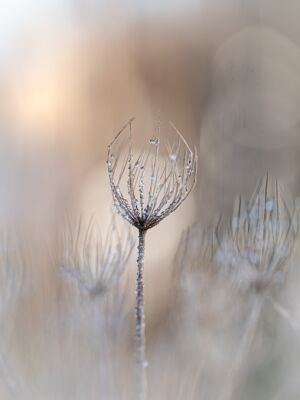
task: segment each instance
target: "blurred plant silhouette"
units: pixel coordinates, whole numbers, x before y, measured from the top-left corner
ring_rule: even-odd
[[[217,233],[218,243],[218,249],[216,255],[216,262],[220,269],[231,276],[233,282],[242,289],[254,288],[258,292],[266,290],[274,285],[279,284],[283,281],[287,266],[287,262],[293,248],[298,229],[298,217],[294,203],[282,188],[278,181],[266,175],[259,183],[248,205],[240,196],[236,203],[236,209],[232,217],[231,224],[222,234]]]
[[[226,224],[224,218],[220,218],[217,224],[205,230],[199,223],[188,229],[182,236],[176,259],[179,282],[179,304],[182,310],[180,320],[183,327],[183,344],[190,343],[199,344],[200,350],[192,346],[191,352],[203,351],[202,347],[205,342],[205,331],[214,343],[210,345],[221,354],[220,343],[228,349],[238,345],[234,356],[227,360],[228,367],[222,383],[213,397],[221,400],[234,398],[241,385],[244,369],[247,365],[253,342],[263,310],[266,306],[265,299],[269,300],[274,310],[285,318],[296,329],[299,325],[286,309],[276,302],[274,298],[279,288],[283,288],[289,263],[289,259],[292,254],[298,230],[298,217],[295,206],[295,201],[285,192],[278,180],[266,175],[259,182],[249,202],[243,201],[242,196],[238,198],[230,223]],[[214,376],[217,372],[218,368],[214,363],[212,369]],[[199,371],[198,378],[201,382],[203,372]],[[226,332],[229,332],[230,338],[226,338]],[[231,342],[234,337],[234,346]]]
[[[134,241],[130,228],[123,229],[116,221],[113,215],[105,237],[101,232],[94,215],[85,221],[81,215],[75,225],[68,219],[66,219],[61,236],[60,251],[61,255],[60,270],[67,279],[77,286],[79,296],[75,313],[71,315],[69,323],[71,330],[78,329],[78,325],[85,327],[86,331],[92,332],[91,340],[101,343],[97,349],[99,360],[96,366],[98,373],[97,379],[99,383],[97,387],[98,393],[101,397],[110,400],[120,398],[126,391],[124,382],[121,383],[124,372],[123,360],[124,356],[124,342],[127,336],[128,314],[124,290],[123,277],[134,246]],[[121,387],[124,392],[121,396]]]
[[[108,231],[104,239],[101,235],[100,229],[95,220],[94,216],[91,216],[85,229],[81,216],[75,230],[70,226],[70,222],[66,222],[62,237],[61,249],[62,255],[61,269],[65,275],[75,281],[81,292],[90,296],[94,297],[106,292],[115,285],[117,285],[121,276],[123,273],[133,249],[134,242],[130,230],[120,232],[113,217]]]

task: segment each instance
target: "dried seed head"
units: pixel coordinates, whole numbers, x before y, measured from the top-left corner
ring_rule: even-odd
[[[178,208],[192,190],[196,182],[197,166],[197,154],[192,151],[183,137],[176,127],[171,123],[178,137],[176,144],[165,146],[169,156],[163,158],[160,154],[160,139],[155,137],[150,138],[145,150],[135,157],[133,152],[131,132],[133,119],[131,119],[117,135],[108,148],[108,157],[107,161],[108,173],[114,204],[118,213],[131,224],[141,230],[147,230],[153,227]]]
[[[201,223],[196,223],[187,229],[182,235],[176,255],[175,260],[176,272],[175,276],[178,276],[179,285],[179,295],[193,300],[205,285],[209,291],[209,287],[212,284],[206,285],[214,278],[215,272],[213,266],[213,259],[215,251],[215,243],[216,245],[214,230],[210,228],[202,229]]]
[[[70,223],[66,223],[62,238],[62,258],[61,269],[65,274],[76,282],[81,292],[88,294],[93,297],[101,294],[105,292],[113,286],[118,283],[128,261],[134,246],[134,242],[130,231],[128,230],[121,235],[113,219],[109,229],[105,238],[102,240],[100,230],[92,216],[84,229],[81,217],[75,229],[71,228]]]
[[[202,269],[202,266],[210,268],[216,249],[216,243],[215,230],[209,227],[204,230],[199,222],[194,224],[183,232],[178,248],[175,259],[175,264],[180,275],[187,275],[198,272]]]
[[[210,360],[215,369],[217,360],[214,356],[221,354],[224,348],[224,339],[228,341],[225,347],[229,346],[234,335],[232,327],[240,314],[241,310],[241,301],[240,291],[232,289],[229,280],[224,278],[214,264],[214,258],[217,244],[215,234],[216,230],[214,224],[206,228],[202,228],[201,223],[196,223],[183,234],[176,257],[176,261],[179,265],[178,274],[178,287],[176,301],[176,319],[178,323],[177,329],[180,333],[179,337],[184,348],[184,353],[188,352],[189,359],[193,359],[195,352],[202,352],[206,347],[206,340],[213,341],[216,353],[211,355]],[[225,332],[230,332],[228,339]]]
[[[274,283],[282,281],[284,274],[287,260],[292,250],[297,232],[297,215],[293,201],[289,201],[277,180],[272,180],[267,176],[261,179],[248,205],[240,197],[237,202],[236,208],[231,221],[231,225],[219,239],[219,246],[216,256],[217,263],[223,270],[227,270],[239,286],[247,288],[252,285],[259,291]]]

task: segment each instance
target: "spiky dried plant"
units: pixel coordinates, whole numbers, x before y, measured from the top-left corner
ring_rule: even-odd
[[[211,266],[216,249],[217,244],[214,225],[212,227],[202,228],[201,222],[196,222],[185,230],[182,234],[176,254],[175,261],[176,272],[180,274],[180,278],[191,273],[196,273],[201,272],[203,266]]]
[[[196,184],[197,166],[197,156],[196,151],[192,151],[182,135],[174,125],[170,123],[177,135],[178,139],[174,144],[166,144],[167,155],[162,158],[160,154],[160,137],[154,137],[150,138],[146,148],[136,155],[133,154],[132,135],[132,126],[133,118],[121,129],[108,148],[108,156],[107,163],[108,173],[114,204],[118,214],[139,230],[136,282],[136,313],[135,334],[136,356],[137,395],[140,400],[147,399],[147,382],[145,369],[147,365],[145,351],[145,331],[143,267],[145,247],[145,237],[147,230],[155,226],[177,209],[188,196]]]
[[[219,272],[214,263],[214,259],[218,246],[216,232],[220,222],[220,218],[204,228],[202,223],[198,222],[191,226],[182,234],[175,260],[175,275],[178,279],[177,304],[173,319],[176,324],[177,340],[177,351],[182,351],[180,357],[184,373],[189,368],[193,371],[194,381],[194,392],[189,396],[194,399],[205,398],[216,398],[228,364],[232,357],[232,350],[236,345],[236,322],[241,315],[241,306],[239,292],[231,288],[228,281]]]
[[[188,313],[192,313],[194,318],[197,313],[203,315],[209,313],[212,315],[211,308],[217,304],[217,297],[221,298],[221,291],[220,287],[225,290],[225,283],[223,279],[220,279],[220,275],[214,264],[214,259],[217,249],[216,227],[219,223],[219,220],[217,224],[213,223],[209,226],[203,228],[200,222],[196,223],[183,232],[174,261],[175,268],[175,272],[174,276],[177,277],[179,285],[178,297],[187,302],[184,313],[186,318]],[[223,298],[218,304],[225,304]],[[219,290],[211,290],[219,286]],[[195,299],[201,297],[201,302]],[[189,304],[193,304],[192,308]]]
[[[272,298],[272,289],[277,287],[284,282],[289,258],[292,252],[297,232],[297,216],[294,201],[289,199],[277,180],[266,175],[259,182],[257,188],[247,205],[240,196],[236,204],[236,209],[231,220],[231,224],[221,236],[217,232],[218,242],[218,249],[216,253],[215,260],[219,270],[227,275],[237,288],[250,294],[251,306],[239,347],[228,371],[228,379],[219,397],[220,400],[228,400],[232,398],[235,389],[240,379],[243,364],[249,353],[261,314],[262,308],[265,298]]]
[[[252,288],[259,292],[263,291],[282,281],[285,275],[288,259],[292,251],[298,228],[297,219],[297,214],[293,200],[290,200],[277,180],[266,175],[259,183],[248,205],[239,197],[236,204],[236,208],[231,221],[231,225],[223,235],[217,235],[219,244],[216,260],[220,268],[228,272],[238,286],[245,289]]]
[[[76,228],[72,229],[70,223],[66,223],[62,238],[62,257],[61,268],[65,275],[69,277],[76,282],[81,292],[92,297],[98,296],[107,291],[118,282],[123,273],[133,249],[134,241],[131,233],[129,229],[122,234],[119,230],[113,218],[105,238],[103,240],[99,227],[96,223],[94,216],[91,216],[85,228],[84,228],[81,216]]]
[[[90,346],[96,345],[91,359],[87,357],[86,362],[90,362],[97,371],[97,391],[101,398],[110,399],[121,398],[119,391],[120,387],[126,388],[119,383],[123,378],[122,371],[124,355],[125,341],[128,330],[128,310],[125,292],[126,280],[124,276],[134,245],[134,241],[131,227],[123,226],[116,221],[116,217],[112,216],[107,232],[104,236],[94,215],[84,219],[82,215],[75,221],[66,218],[61,234],[60,251],[60,270],[79,290],[74,293],[79,302],[76,306],[76,314],[72,309],[69,319],[63,313],[63,322],[65,327],[64,336],[68,337],[68,333],[73,337],[75,332],[86,326],[85,332],[89,332]],[[89,389],[92,393],[95,388],[92,384]],[[69,351],[67,339],[65,349]],[[97,355],[97,364],[93,364]]]
[[[211,288],[215,283],[216,272],[213,265],[213,259],[216,248],[215,230],[212,228],[203,229],[200,223],[196,223],[184,231],[181,237],[174,261],[175,270],[173,275],[178,284],[177,299],[184,310],[179,318],[189,320],[202,319],[202,314],[199,318],[200,314],[206,313],[208,309],[206,303],[211,300],[212,291]],[[208,297],[206,292],[210,292]],[[201,301],[198,300],[201,296]],[[194,306],[190,307],[191,303]]]

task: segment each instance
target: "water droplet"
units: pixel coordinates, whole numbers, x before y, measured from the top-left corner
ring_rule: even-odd
[[[258,254],[250,250],[248,252],[248,257],[251,263],[253,264],[257,264],[259,262],[259,258]]]
[[[287,244],[285,244],[280,247],[275,249],[277,255],[284,258],[288,257],[290,252],[289,248]]]
[[[241,224],[240,218],[238,217],[233,217],[232,220],[232,227],[234,228],[238,228]]]
[[[155,181],[156,180],[156,176],[155,175],[151,175],[150,178],[151,181]]]
[[[170,156],[169,156],[171,160],[172,161],[176,161],[177,155],[175,154],[170,154]]]
[[[270,212],[271,211],[272,211],[274,207],[274,203],[272,199],[268,199],[266,202],[265,206],[266,210]]]
[[[154,137],[152,137],[151,139],[150,137],[149,143],[153,145],[158,145],[159,143],[159,139]]]
[[[149,203],[152,204],[153,204],[154,200],[154,196],[150,195],[149,198]]]
[[[259,216],[259,213],[257,208],[252,208],[249,213],[249,218],[252,219],[257,220]]]

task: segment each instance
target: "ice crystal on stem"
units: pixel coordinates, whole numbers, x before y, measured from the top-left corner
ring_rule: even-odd
[[[100,229],[97,225],[93,217],[91,217],[85,229],[81,218],[74,230],[68,222],[62,234],[62,260],[61,267],[64,273],[76,282],[80,291],[93,297],[104,293],[118,282],[127,264],[133,248],[134,242],[131,234],[129,230],[122,235],[119,231],[113,218],[105,238],[102,239]]]
[[[132,127],[133,119],[131,119],[116,136],[108,148],[107,168],[114,204],[118,214],[139,230],[136,284],[136,328],[135,333],[136,355],[136,371],[138,388],[137,395],[139,400],[145,400],[147,396],[147,389],[145,368],[147,364],[145,353],[145,328],[143,284],[143,265],[145,246],[145,235],[147,230],[155,226],[177,209],[188,196],[196,184],[197,166],[197,156],[196,151],[192,151],[182,135],[174,125],[170,123],[176,133],[177,139],[173,145],[166,145],[167,154],[164,158],[160,154],[160,138],[154,136],[150,138],[146,148],[137,155],[133,154],[132,137]]]

